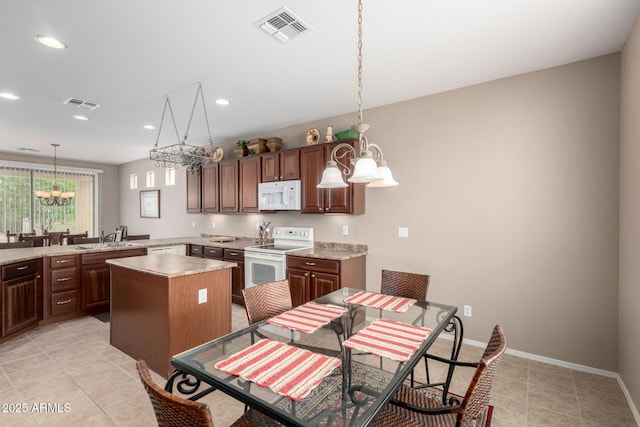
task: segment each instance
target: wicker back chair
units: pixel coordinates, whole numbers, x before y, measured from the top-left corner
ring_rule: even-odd
[[[73,239],[73,243],[71,244],[84,244],[99,243],[100,239],[99,237],[77,237]]]
[[[412,388],[402,384],[396,396],[376,420],[375,427],[429,426],[434,425],[443,426],[450,425],[460,426],[467,421],[471,422],[486,414],[489,402],[492,384],[497,365],[506,348],[506,342],[501,325],[496,325],[482,357],[478,363],[470,363],[449,361],[459,366],[476,367],[475,373],[461,402],[453,396],[449,400],[449,405],[443,405],[441,400],[436,396],[431,396],[427,388]]]
[[[390,270],[382,270],[381,293],[386,295],[390,295],[420,300],[426,300],[426,296],[430,279],[430,275],[394,271]]]
[[[282,313],[292,308],[292,300],[288,280],[272,282],[248,288],[242,290],[245,308],[249,325],[262,321]]]
[[[64,236],[67,240],[67,245],[70,245],[75,244],[75,239],[86,238],[88,238],[88,231],[83,232],[85,233],[68,234]]]
[[[23,248],[34,247],[34,242],[35,241],[32,240],[28,241],[18,241],[12,242],[0,243],[0,249],[8,249]]]
[[[143,360],[138,360],[136,366],[143,385],[149,396],[155,413],[159,427],[181,427],[185,426],[194,427],[215,427],[211,415],[208,405],[198,402],[191,401],[172,394],[164,390],[155,383],[151,377],[145,361]],[[240,418],[233,423],[231,427],[276,427],[281,425],[270,418],[254,410],[249,409]]]
[[[142,234],[140,235],[127,235],[127,239],[125,239],[129,241],[132,240],[146,240],[150,239],[150,234]]]

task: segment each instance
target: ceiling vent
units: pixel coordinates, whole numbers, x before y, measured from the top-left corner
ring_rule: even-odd
[[[283,43],[288,41],[293,38],[312,30],[312,28],[304,22],[286,7],[284,7],[264,17],[254,24],[257,27],[262,29],[277,40]]]
[[[87,110],[94,110],[101,106],[99,104],[86,101],[76,98],[70,98],[66,100],[63,104],[74,105]]]

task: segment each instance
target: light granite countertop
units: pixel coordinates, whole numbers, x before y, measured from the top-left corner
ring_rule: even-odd
[[[170,278],[193,275],[218,270],[235,267],[236,263],[203,258],[191,257],[187,257],[175,254],[154,254],[150,255],[122,258],[107,260],[107,264],[125,268],[132,270]]]
[[[241,237],[236,237],[234,241],[223,242],[217,241],[213,235],[206,237],[183,237],[154,239],[102,244],[84,244],[12,249],[0,249],[0,265],[4,265],[48,256],[79,254],[110,251],[158,247],[186,244],[209,246],[231,249],[242,250],[249,246],[257,245],[255,238]],[[324,242],[316,242],[313,248],[300,250],[289,253],[293,255],[318,258],[341,260],[367,255],[367,245]]]

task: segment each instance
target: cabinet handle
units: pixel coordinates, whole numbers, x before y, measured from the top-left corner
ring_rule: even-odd
[[[329,208],[325,208],[325,211],[329,211],[331,209]]]
[[[58,282],[63,282],[68,281],[72,279],[71,277],[66,277],[62,278],[58,278],[57,281]]]
[[[307,277],[309,276],[309,273],[305,273],[304,276]]]
[[[57,302],[57,305],[62,305],[67,304],[72,302],[72,301],[70,298],[69,300],[61,301]]]
[[[311,278],[315,278],[315,274],[311,274]]]
[[[64,259],[66,260],[61,260],[55,262],[58,264],[62,264],[67,263],[71,261],[70,259]]]
[[[16,267],[18,268],[15,270],[20,271],[25,270],[29,268],[29,265],[25,265],[25,266]]]
[[[280,176],[281,181],[284,177],[285,176]]]
[[[235,252],[230,252],[230,255],[233,256],[237,256],[237,253]]]
[[[306,265],[310,266],[314,266],[317,264],[314,262],[305,262]]]

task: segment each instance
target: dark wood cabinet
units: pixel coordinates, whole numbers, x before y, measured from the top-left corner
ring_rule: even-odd
[[[362,256],[343,260],[335,260],[287,255],[287,275],[291,291],[293,305],[297,306],[344,287],[349,287],[365,290],[366,257]]]
[[[77,255],[62,255],[49,257],[48,263],[49,267],[48,282],[48,298],[45,298],[45,303],[44,318],[52,317],[74,312],[78,310],[79,274],[77,259]]]
[[[41,306],[38,302],[42,287],[41,274],[41,260],[32,260],[18,263],[2,266],[2,278],[1,287],[2,297],[0,307],[2,312],[1,325],[1,331],[3,338],[37,324],[41,317]]]
[[[261,181],[261,156],[251,156],[239,160],[239,212],[261,212],[258,208],[258,185]]]
[[[223,161],[218,164],[219,170],[219,203],[220,212],[225,213],[233,213],[238,212],[239,208],[238,191],[238,160],[229,160],[227,161]]]
[[[268,182],[288,180],[296,180],[300,179],[300,149],[293,149],[283,151],[264,154],[260,156],[262,163],[262,182]]]
[[[139,248],[141,249],[124,250],[104,252],[100,252],[81,255],[81,309],[84,310],[109,306],[110,298],[110,269],[106,261],[108,259],[146,255],[146,248]]]
[[[242,291],[244,288],[245,279],[244,268],[244,250],[228,249],[224,249],[224,261],[234,262],[238,265],[232,268],[232,302],[238,304],[244,305],[244,301],[242,295]]]
[[[315,187],[321,180],[326,163],[331,157],[331,151],[339,143],[320,144],[300,149],[300,165],[302,185],[302,213],[334,213],[363,214],[365,210],[365,184],[361,183],[357,184],[349,183],[348,187],[332,189],[319,189]],[[341,141],[355,146],[357,140]],[[336,154],[341,155],[348,151],[344,147]],[[339,168],[344,169],[340,164]],[[348,161],[348,158],[343,160]]]
[[[202,166],[201,171],[201,182],[202,188],[201,192],[202,196],[202,211],[206,213],[215,213],[220,211],[219,202],[219,170],[218,163],[213,163]]]
[[[187,213],[196,213],[201,212],[202,208],[202,193],[201,172],[200,168],[192,172],[187,167],[186,174],[186,182],[187,190],[186,188],[187,200]]]

